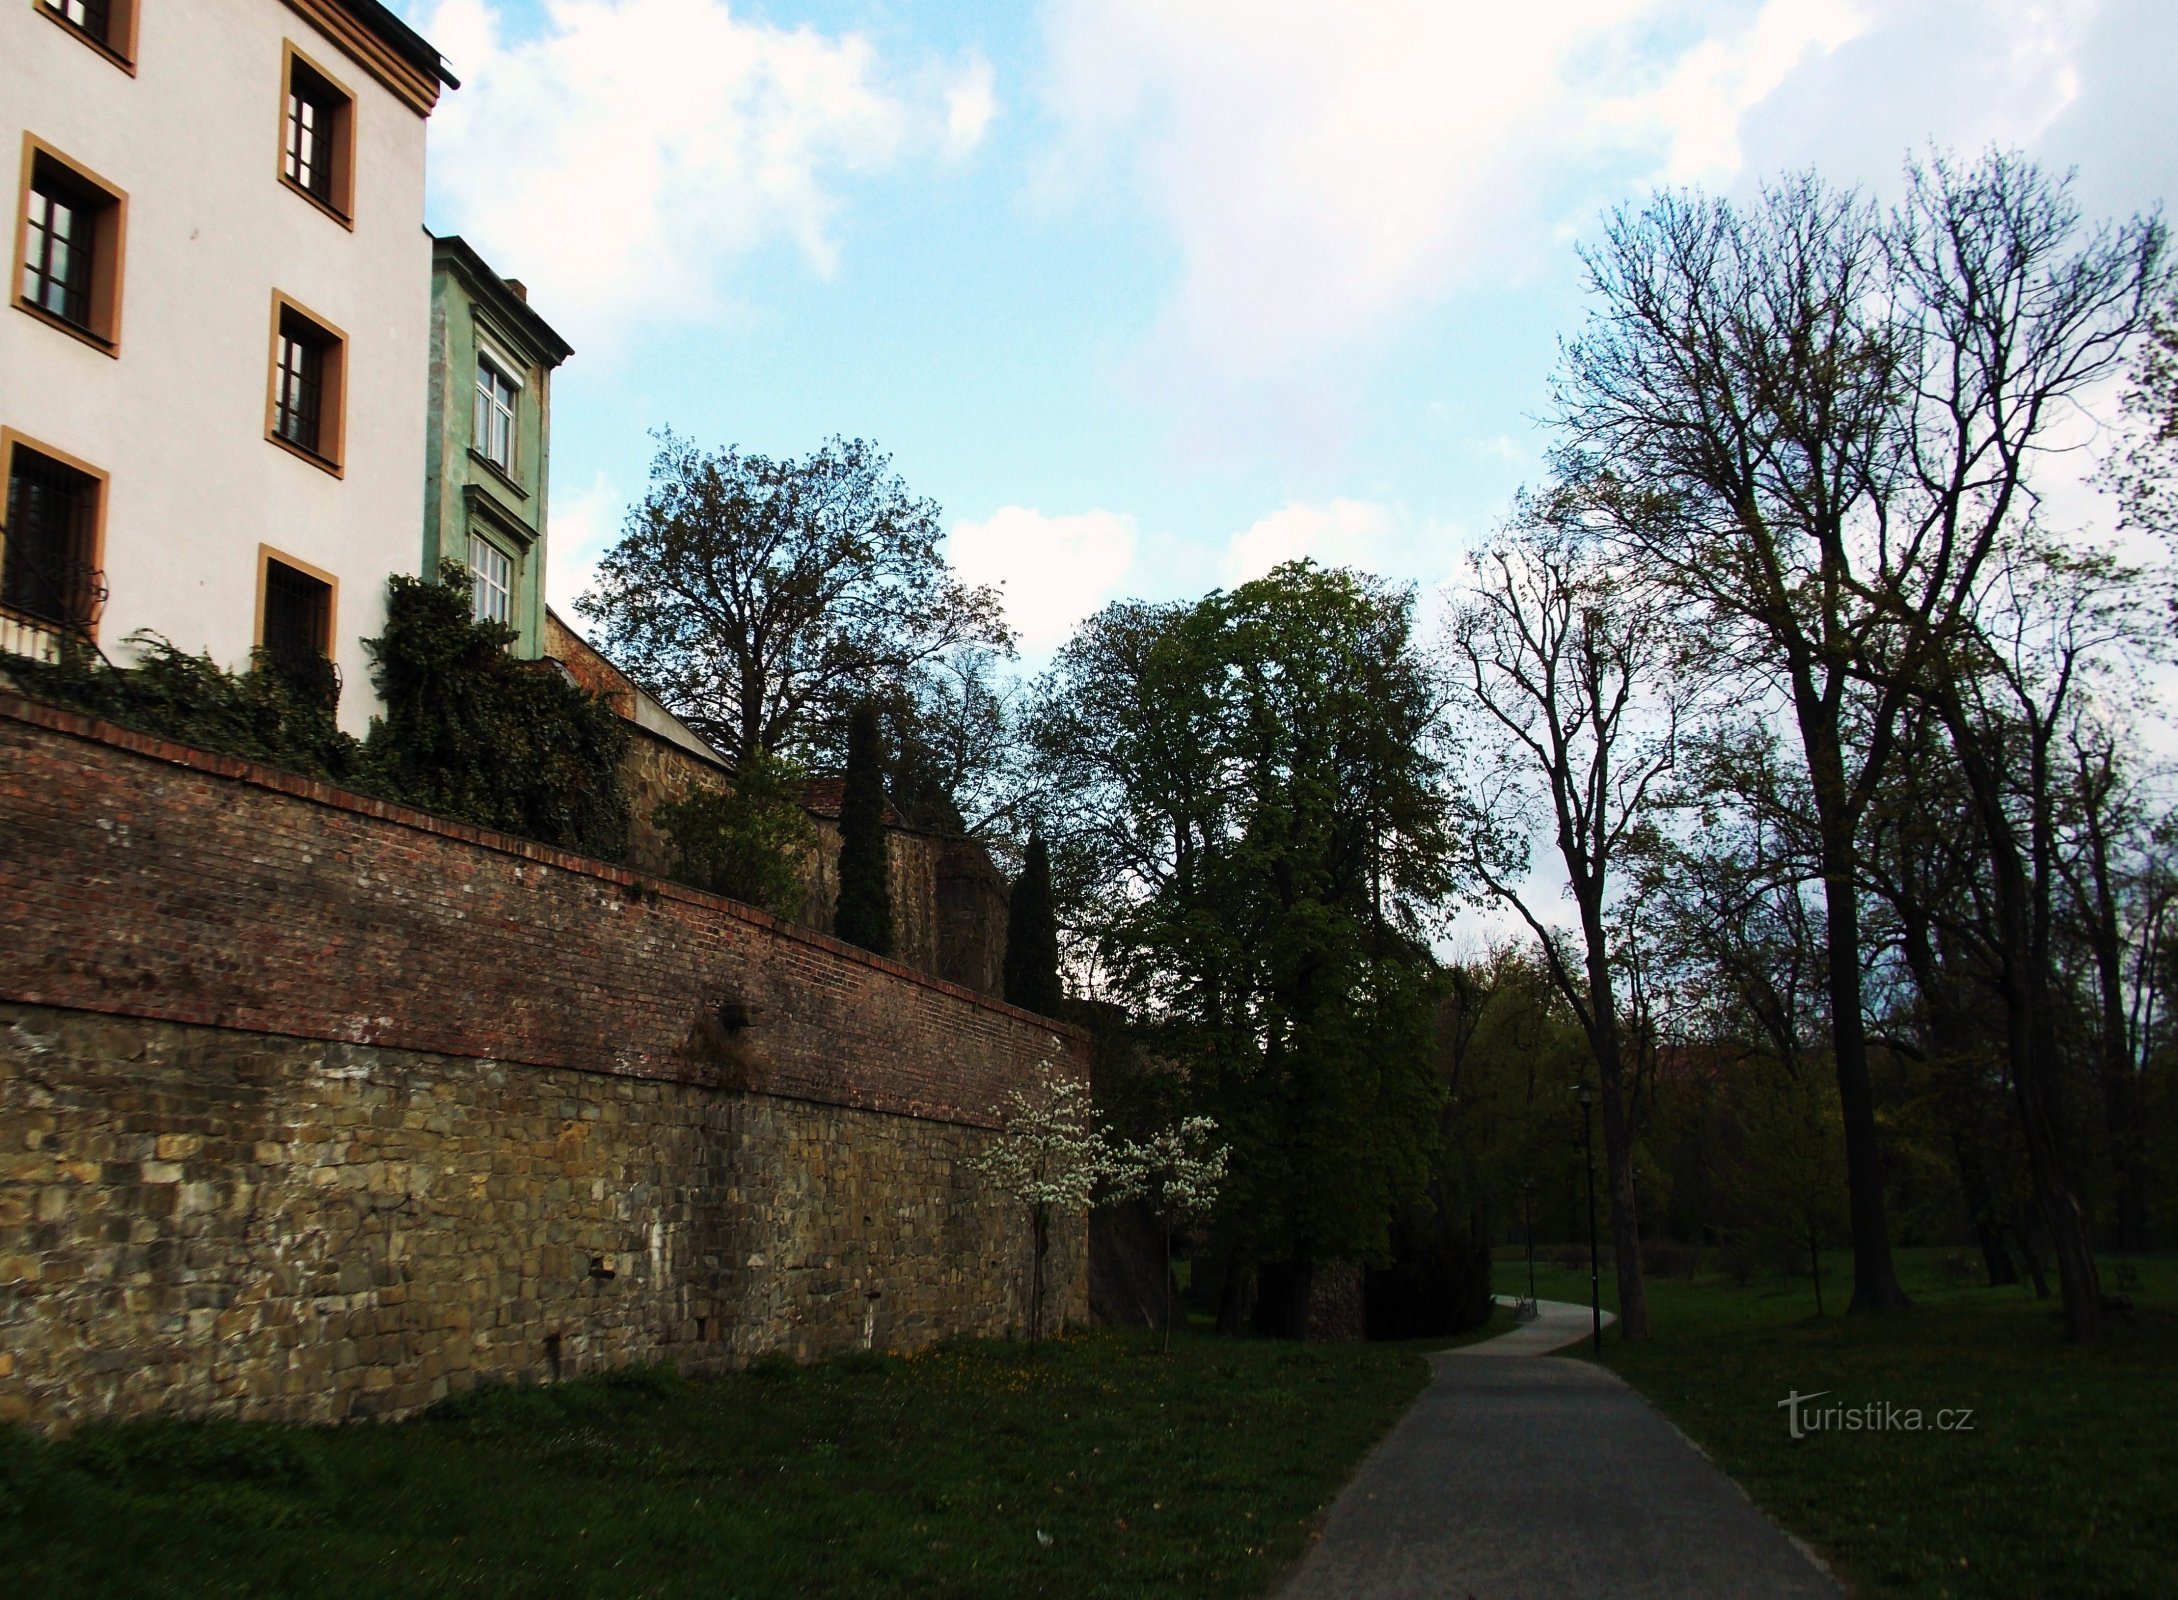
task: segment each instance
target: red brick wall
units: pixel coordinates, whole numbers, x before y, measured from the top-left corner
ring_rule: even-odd
[[[1087,1036],[726,901],[540,845],[461,826],[234,759],[212,756],[0,694],[0,1000],[754,1091],[815,1102],[988,1126],[1002,1093],[1046,1057],[1088,1070]]]

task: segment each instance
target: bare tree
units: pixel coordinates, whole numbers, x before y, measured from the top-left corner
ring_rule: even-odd
[[[1626,1046],[1616,983],[1617,959],[1608,923],[1614,875],[1647,822],[1651,792],[1673,763],[1680,699],[1671,684],[1668,619],[1629,594],[1583,539],[1578,493],[1562,489],[1524,507],[1505,536],[1472,558],[1473,588],[1451,619],[1452,657],[1480,737],[1470,751],[1476,808],[1469,867],[1490,895],[1517,911],[1536,937],[1544,965],[1587,1037],[1601,1093],[1622,1334],[1633,1341],[1649,1337],[1633,1165],[1634,1133]],[[1552,831],[1579,919],[1577,951],[1540,917],[1526,888],[1530,839],[1537,823]]]
[[[1555,400],[1573,470],[1622,482],[1613,532],[1627,553],[1676,591],[1686,617],[1768,683],[1799,734],[1820,838],[1833,1040],[1846,1147],[1857,1310],[1903,1304],[1890,1254],[1865,1022],[1857,834],[1893,752],[1897,717],[1916,675],[1942,672],[1997,540],[2031,506],[2030,468],[2089,390],[2123,363],[2163,282],[2159,223],[2084,229],[2063,184],[2013,156],[1991,155],[1963,170],[1940,160],[1909,168],[1907,201],[1887,216],[1857,192],[1831,190],[1810,174],[1766,190],[1754,207],[1678,193],[1615,215],[1587,263],[1597,307],[1585,332],[1565,346]]]

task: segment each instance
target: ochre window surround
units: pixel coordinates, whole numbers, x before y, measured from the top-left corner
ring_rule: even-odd
[[[352,231],[356,105],[352,92],[291,41],[284,41],[276,172],[284,185]]]
[[[18,214],[10,296],[17,308],[111,356],[119,356],[128,197],[123,191],[28,132],[22,146]]]
[[[272,296],[269,339],[266,439],[335,477],[343,476],[347,337],[340,329],[276,289]]]
[[[10,573],[5,551],[18,508],[13,505],[20,467],[33,466],[25,457],[38,457],[87,481],[90,504],[88,517],[71,534],[76,547],[70,564],[81,571],[57,575],[64,599],[78,599],[76,620],[95,641],[103,592],[102,571],[109,483],[107,472],[59,449],[7,427],[0,427],[0,497],[0,553],[0,590],[11,576],[20,579],[21,573]],[[53,619],[5,604],[0,610],[41,624]]]
[[[135,76],[138,0],[30,0],[36,10],[117,67]]]
[[[312,637],[303,643],[321,655],[331,658],[337,630],[339,580],[337,576],[268,545],[258,545],[256,597],[252,639],[253,648],[277,651],[290,642],[279,636],[297,620],[293,615],[282,617],[283,597],[290,608],[300,596],[297,591],[323,590],[307,624]],[[274,635],[268,638],[268,596]]]

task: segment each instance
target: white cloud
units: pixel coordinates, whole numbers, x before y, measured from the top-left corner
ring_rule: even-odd
[[[1809,56],[1833,52],[1864,32],[1870,23],[1864,6],[1855,0],[1770,0],[1739,37],[1710,36],[1691,49],[1656,90],[1604,106],[1600,114],[1606,123],[1625,127],[1638,138],[1662,131],[1670,145],[1659,176],[1670,183],[1693,183],[1737,172],[1742,164],[1741,127],[1746,114],[1772,95]]]
[[[949,83],[928,75],[897,88],[866,38],[740,20],[725,0],[546,0],[542,29],[517,38],[492,0],[440,0],[423,27],[465,81],[443,99],[430,128],[434,213],[470,239],[497,267],[530,283],[540,307],[579,346],[608,336],[630,320],[716,316],[728,263],[775,240],[790,243],[819,274],[834,270],[841,182],[889,166],[911,151],[963,153],[978,142],[997,105],[987,63],[972,59]]]
[[[1031,507],[1005,506],[983,521],[959,521],[948,531],[947,558],[966,582],[996,586],[1004,592],[1009,623],[1020,633],[1023,652],[1033,658],[1047,653],[1065,642],[1076,626],[1113,596],[1134,565],[1137,530],[1132,516],[1100,510],[1053,517]]]
[[[1179,273],[1157,344],[1178,347],[1171,365],[1266,376],[1384,326],[1393,316],[1469,280],[1518,280],[1563,241],[1565,226],[1648,180],[1732,186],[1752,164],[1799,165],[1880,140],[1891,174],[1908,146],[1934,137],[1964,147],[2034,137],[2078,92],[2077,56],[2096,0],[1372,0],[1049,0],[1045,100],[1061,133],[1043,181],[1059,197],[1113,179],[1172,231]]]
[[[1226,550],[1225,582],[1235,585],[1258,579],[1279,564],[1307,557],[1326,567],[1351,567],[1370,572],[1384,571],[1397,530],[1395,513],[1385,505],[1339,498],[1322,505],[1291,503],[1233,536]]]
[[[1291,502],[1231,537],[1224,552],[1222,578],[1229,587],[1254,580],[1282,563],[1307,557],[1324,567],[1346,567],[1391,580],[1419,585],[1421,610],[1430,610],[1434,588],[1455,565],[1467,541],[1455,525],[1415,517],[1404,506],[1350,499],[1335,499],[1321,503]]]
[[[986,59],[973,55],[945,91],[946,148],[949,154],[957,157],[966,155],[978,146],[999,109],[992,67]]]
[[[574,600],[588,588],[600,558],[616,539],[620,503],[601,472],[586,488],[571,493],[564,489],[554,496],[551,507],[546,548],[546,596],[551,607],[579,629],[581,621],[574,609]]]

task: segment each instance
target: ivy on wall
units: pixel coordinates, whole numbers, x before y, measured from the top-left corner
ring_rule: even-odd
[[[361,742],[337,727],[338,680],[329,662],[281,663],[258,651],[249,670],[235,674],[150,632],[130,636],[135,664],[117,667],[88,649],[67,646],[54,663],[7,656],[0,670],[27,694],[163,738],[309,775],[449,818],[617,861],[626,851],[629,811],[619,769],[631,736],[611,708],[570,681],[554,662],[516,660],[507,650],[516,630],[473,618],[467,570],[448,561],[436,582],[398,575],[389,581],[386,631],[366,644],[385,711]]]

